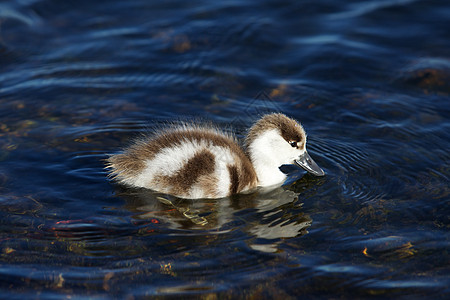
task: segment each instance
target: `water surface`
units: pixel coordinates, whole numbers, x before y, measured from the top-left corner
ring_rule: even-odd
[[[447,299],[450,295],[449,285],[450,145],[450,57],[449,6],[442,1],[236,1],[219,3],[206,1],[71,1],[27,0],[0,2],[0,298],[87,298],[91,299],[160,297],[289,299],[296,298],[414,298]],[[294,167],[285,167],[290,176],[284,187],[275,190],[217,200],[182,200],[145,190],[120,187],[107,179],[103,161],[109,153],[116,153],[134,137],[169,120],[205,117],[241,137],[261,113],[280,111],[301,121],[308,132],[308,150],[328,176],[315,178]]]

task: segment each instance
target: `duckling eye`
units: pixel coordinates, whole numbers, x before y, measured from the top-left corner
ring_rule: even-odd
[[[295,141],[289,141],[289,144],[293,147],[297,147],[297,142]]]

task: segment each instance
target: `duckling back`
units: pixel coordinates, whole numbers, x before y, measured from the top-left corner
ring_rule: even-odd
[[[257,186],[257,178],[256,173],[249,158],[237,143],[233,136],[214,128],[183,125],[164,130],[160,133],[146,138],[140,139],[126,149],[122,153],[110,156],[107,161],[107,166],[110,170],[110,175],[116,180],[128,186],[149,188],[159,192],[166,193],[183,198],[220,198],[252,189]]]

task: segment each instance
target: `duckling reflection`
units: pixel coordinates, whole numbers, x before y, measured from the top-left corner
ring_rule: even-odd
[[[285,186],[267,191],[262,189],[250,194],[241,194],[221,199],[184,199],[165,194],[157,193],[147,189],[132,189],[128,188],[117,191],[117,195],[125,199],[127,209],[135,213],[134,218],[138,220],[147,220],[156,219],[167,229],[212,230],[216,233],[225,233],[238,228],[244,231],[249,235],[248,244],[253,249],[266,252],[277,252],[277,246],[284,239],[300,236],[308,233],[307,229],[313,221],[303,210],[303,203],[298,200],[299,191],[289,190]],[[300,179],[304,182],[301,189],[302,193],[309,187],[317,186],[317,182],[312,183],[307,179]]]

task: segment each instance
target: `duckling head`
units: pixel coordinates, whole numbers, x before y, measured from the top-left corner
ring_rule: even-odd
[[[278,168],[286,164],[294,164],[300,166],[308,172],[317,176],[321,176],[325,175],[324,171],[315,163],[306,150],[306,133],[300,123],[280,113],[276,113],[266,115],[254,124],[249,131],[246,140],[247,151],[254,166],[261,186],[268,186],[283,183],[287,176]]]

